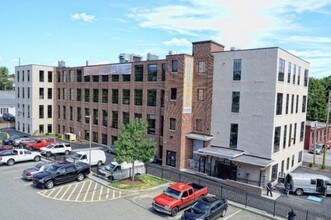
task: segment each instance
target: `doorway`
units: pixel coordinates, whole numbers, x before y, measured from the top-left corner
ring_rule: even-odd
[[[227,179],[234,180],[236,181],[237,171],[237,166],[230,161],[228,160],[219,161],[221,160],[216,160],[215,163],[214,169],[214,173],[215,177],[223,179]]]

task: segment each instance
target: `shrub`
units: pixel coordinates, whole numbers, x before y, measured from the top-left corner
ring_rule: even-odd
[[[313,162],[309,162],[308,166],[311,167],[313,167]]]

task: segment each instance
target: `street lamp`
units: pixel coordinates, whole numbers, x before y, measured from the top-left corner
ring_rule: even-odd
[[[84,117],[89,118],[89,171],[91,174],[91,144],[92,134],[91,136],[92,132],[92,126],[91,126],[92,124],[91,119],[91,115],[89,115]]]

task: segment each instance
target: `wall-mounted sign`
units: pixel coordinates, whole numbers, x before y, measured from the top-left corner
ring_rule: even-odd
[[[183,97],[183,114],[191,114],[192,112],[192,95],[193,89],[192,85],[193,81],[193,58],[189,57],[186,57],[185,60],[184,80]]]
[[[116,64],[110,65],[94,66],[90,66],[84,67],[84,75],[107,75],[111,74],[114,75],[127,74],[131,74],[131,67],[132,67],[131,63],[127,63],[129,64]]]

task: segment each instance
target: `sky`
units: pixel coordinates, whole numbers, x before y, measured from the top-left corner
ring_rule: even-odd
[[[21,65],[30,64],[38,64],[56,66],[58,60],[64,60],[67,66],[84,66],[87,60],[92,64],[117,63],[119,53],[132,53],[140,55],[145,59],[148,52],[157,54],[163,60],[170,50],[188,54],[192,54],[192,42],[208,40],[212,40],[224,45],[226,50],[235,47],[239,49],[246,49],[264,47],[280,47],[304,59],[310,63],[310,77],[323,78],[331,75],[331,0],[176,0],[123,0],[119,1],[107,0],[15,0],[8,1],[0,0],[0,66],[6,66],[12,74],[20,61]]]

